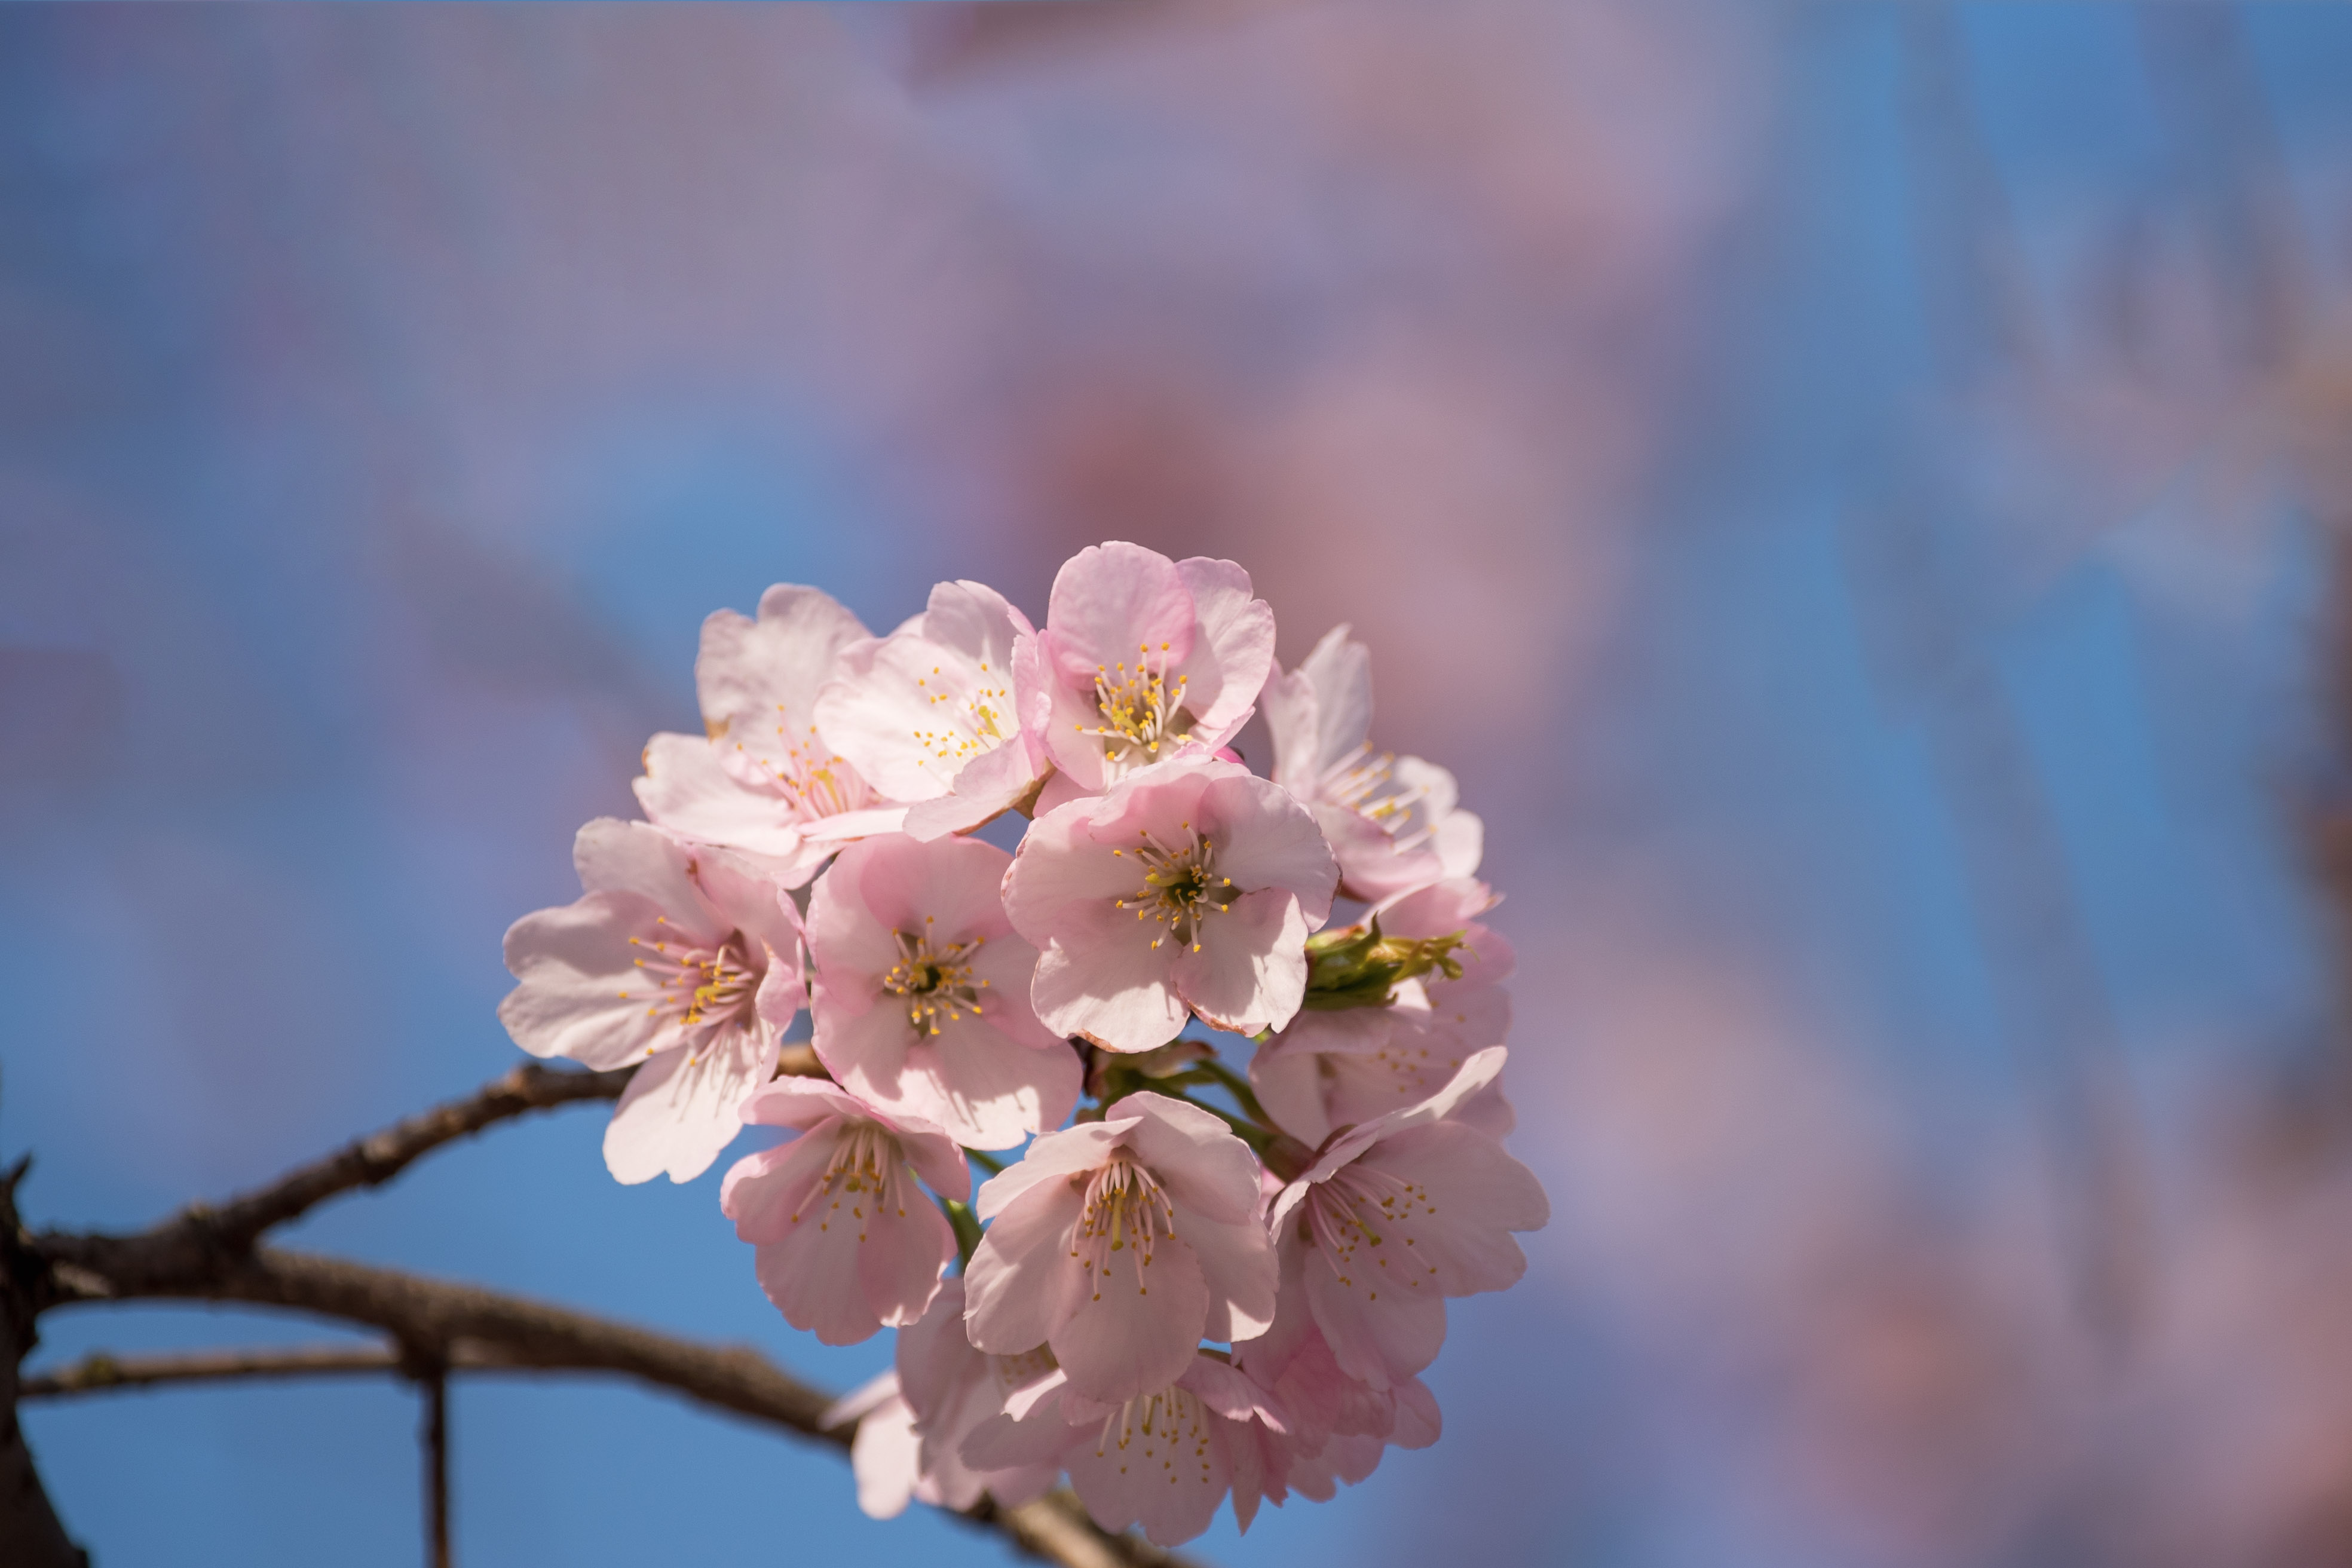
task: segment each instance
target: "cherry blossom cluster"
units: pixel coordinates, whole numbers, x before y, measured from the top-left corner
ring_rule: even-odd
[[[1545,1193],[1502,1145],[1509,946],[1486,924],[1481,826],[1442,767],[1372,749],[1369,653],[1339,626],[1292,671],[1276,668],[1274,616],[1238,565],[1108,542],[1062,567],[1042,629],[982,584],[940,583],[922,613],[879,638],[815,588],[773,586],[752,618],[722,610],[705,622],[696,673],[706,733],[656,735],[635,788],[646,820],[591,822],[575,842],[581,900],[525,917],[508,932],[505,1024],[523,1049],[601,1069],[636,1066],[604,1138],[607,1167],[623,1183],[701,1175],[747,1122],[791,1134],[728,1171],[719,1198],[782,1317],[833,1345],[898,1329],[895,1369],[846,1401],[861,1505],[879,1518],[917,1498],[954,1508],[1027,1501],[1065,1476],[1098,1523],[1170,1544],[1198,1535],[1229,1495],[1240,1526],[1294,1491],[1319,1500],[1371,1473],[1386,1448],[1433,1443],[1440,1412],[1421,1378],[1443,1345],[1448,1299],[1511,1286],[1526,1266],[1514,1235],[1547,1222]],[[805,1009],[822,1077],[777,1074],[784,1037]],[[1230,746],[1255,711],[1271,731],[1271,776],[1255,774]],[[976,835],[1010,813],[1028,819],[1012,852]]]

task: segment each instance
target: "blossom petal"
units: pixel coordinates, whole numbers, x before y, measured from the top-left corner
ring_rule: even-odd
[[[1178,562],[1175,568],[1191,597],[1197,631],[1192,657],[1181,661],[1188,676],[1193,677],[1186,700],[1196,715],[1192,737],[1208,747],[1221,746],[1242,728],[1274,668],[1276,625],[1270,606],[1254,596],[1247,571],[1228,560],[1196,557]],[[1213,671],[1213,683],[1201,678]]]
[[[1102,1273],[1085,1281],[1072,1313],[1047,1340],[1075,1390],[1107,1403],[1124,1400],[1166,1385],[1182,1373],[1196,1351],[1209,1310],[1210,1296],[1204,1271],[1190,1243],[1181,1236],[1160,1238],[1149,1257],[1132,1245],[1112,1254]]]
[[[892,1519],[904,1511],[914,1493],[919,1467],[919,1443],[914,1430],[914,1415],[903,1398],[894,1395],[859,1419],[852,1442],[851,1454],[859,1508],[869,1519]]]
[[[652,737],[644,752],[645,773],[632,785],[642,808],[650,822],[696,841],[725,845],[767,858],[788,868],[786,887],[803,883],[816,868],[787,806],[774,793],[745,784],[723,769],[711,743],[703,738],[664,732]]]
[[[500,1004],[499,1015],[518,1045],[537,1057],[567,1057],[599,1070],[623,1066],[677,1039],[675,1016],[648,1005],[656,988],[644,983],[631,939],[653,929],[659,910],[640,897],[620,893],[593,893],[564,908],[535,911],[514,923],[505,935],[505,961],[520,984]]]
[[[648,824],[600,817],[583,826],[576,834],[572,859],[584,892],[632,893],[647,900],[687,937],[701,945],[713,945],[729,934],[730,925],[721,924],[694,877],[695,852]]]
[[[696,1048],[680,1047],[660,1053],[639,1068],[625,1090],[606,1131],[603,1147],[608,1169],[622,1183],[635,1184],[666,1171],[676,1183],[688,1182],[705,1172],[741,1129],[739,1108],[772,1073],[779,1047],[769,1031],[725,1030]]]
[[[1443,1344],[1445,1330],[1444,1299],[1438,1295],[1380,1289],[1341,1274],[1319,1248],[1306,1258],[1305,1273],[1307,1298],[1316,1323],[1342,1370],[1377,1388],[1387,1389],[1402,1379],[1416,1375],[1433,1363]]]
[[[1020,1193],[998,1212],[966,1268],[967,1329],[973,1346],[998,1354],[1020,1354],[1049,1341],[1077,1307],[1085,1288],[1075,1268],[1066,1267],[1071,1238],[1083,1207],[1082,1195],[1066,1184],[1047,1182]],[[982,1214],[994,1182],[982,1190]]]
[[[1308,977],[1304,945],[1311,929],[1289,890],[1272,888],[1240,895],[1225,910],[1201,921],[1193,945],[1177,953],[1172,966],[1175,989],[1191,1009],[1216,1027],[1247,1035],[1285,1026],[1297,1015]]]

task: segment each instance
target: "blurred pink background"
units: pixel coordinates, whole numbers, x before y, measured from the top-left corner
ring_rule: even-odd
[[[1322,1508],[1301,1503],[1199,1545],[1211,1560],[1834,1565],[2340,1563],[2352,1550],[2352,1131],[2336,925],[2352,656],[2337,629],[2352,394],[2352,15],[2330,8],[1020,1],[912,7],[13,8],[0,15],[0,971],[17,1004],[0,1042],[0,1144],[37,1153],[36,1217],[125,1226],[247,1182],[505,1068],[499,934],[520,912],[570,897],[572,828],[618,811],[646,734],[688,723],[698,621],[781,579],[818,584],[887,627],[941,577],[984,577],[1037,615],[1060,560],[1102,537],[1240,560],[1277,612],[1286,661],[1342,619],[1374,648],[1381,742],[1458,772],[1517,949],[1515,1142],[1555,1199],[1520,1289],[1462,1303],[1434,1376],[1448,1436]],[[997,1550],[936,1520],[862,1521],[838,1463],[621,1388],[483,1382],[457,1395],[459,1552],[476,1561],[763,1562],[819,1550],[882,1563]],[[27,1412],[59,1506],[100,1562],[407,1563],[415,1553],[407,1394],[327,1385],[117,1396]],[[506,1132],[308,1224],[305,1243],[551,1294],[706,1337],[743,1338],[839,1386],[881,1365],[887,1344],[822,1352],[774,1319],[716,1208],[714,1185],[615,1189],[585,1116]],[[249,1315],[155,1310],[52,1319],[43,1355],[318,1332]]]

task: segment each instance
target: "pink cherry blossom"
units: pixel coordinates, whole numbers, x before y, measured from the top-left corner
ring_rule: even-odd
[[[1118,1051],[1143,1051],[1166,1044],[1193,1013],[1218,1027],[1247,1033],[1286,1026],[1298,1010],[1307,974],[1304,940],[1327,919],[1338,869],[1312,819],[1285,791],[1230,763],[1194,755],[1137,773],[1101,796],[1076,800],[1037,818],[1022,842],[1004,884],[1005,908],[1014,928],[1041,952],[1031,997],[1045,1027]]]
[[[1523,1275],[1526,1258],[1510,1233],[1539,1228],[1549,1220],[1549,1203],[1534,1174],[1506,1152],[1497,1140],[1449,1116],[1496,1079],[1507,1054],[1500,1046],[1475,1053],[1443,1090],[1412,1107],[1389,1113],[1336,1137],[1304,1174],[1285,1188],[1270,1207],[1267,1223],[1340,1369],[1376,1388],[1391,1388],[1430,1365],[1444,1341],[1445,1298],[1507,1288]]]
[[[968,1331],[975,1347],[1008,1355],[1047,1344],[1075,1389],[1094,1399],[1120,1401],[1176,1382],[1201,1340],[1254,1339],[1270,1325],[1275,1304],[1275,1259],[1259,1216],[1255,1156],[1215,1115],[1150,1091],[1118,1100],[1102,1120],[1038,1137],[1020,1162],[982,1187],[975,1213],[992,1223],[966,1268]]]
[[[1343,625],[1328,633],[1297,669],[1270,679],[1260,699],[1275,746],[1274,778],[1310,807],[1335,851],[1348,895],[1372,903],[1443,879],[1475,874],[1482,856],[1483,826],[1478,817],[1457,808],[1458,788],[1450,772],[1415,757],[1374,752],[1370,743],[1372,701],[1369,650]]]
[[[1021,1356],[992,1356],[971,1348],[964,1333],[964,1281],[953,1277],[942,1280],[938,1295],[920,1322],[899,1331],[893,1370],[829,1408],[822,1421],[826,1427],[858,1421],[852,1454],[862,1509],[872,1517],[891,1517],[902,1510],[909,1497],[956,1510],[971,1509],[986,1493],[1006,1507],[1031,1500],[1052,1488],[1059,1470],[1051,1460],[982,1469],[967,1462],[961,1451],[967,1436],[981,1425],[1013,1408],[1026,1415],[1035,1389],[1062,1383],[1050,1354],[1041,1348]]]
[[[616,1107],[604,1141],[607,1168],[623,1183],[640,1183],[666,1171],[677,1183],[700,1175],[741,1129],[737,1109],[773,1074],[782,1033],[803,1003],[798,920],[788,899],[769,877],[724,850],[688,847],[649,826],[601,818],[582,828],[575,841],[574,862],[586,895],[571,905],[526,915],[505,935],[506,963],[520,984],[499,1006],[500,1017],[520,1047],[540,1057],[565,1057],[599,1070],[642,1062]]]
[[[1037,673],[1038,644],[1029,621],[993,590],[979,583],[958,581],[935,585],[926,612],[887,638],[850,645],[843,653],[838,674],[816,700],[816,721],[822,740],[883,794],[910,804],[905,831],[923,839],[973,828],[1029,797],[1051,766],[1040,732],[1045,692]]]
[[[1214,1354],[1192,1351],[1176,1378],[1125,1399],[1097,1400],[1050,1381],[1034,1389],[1025,1418],[1010,1410],[977,1426],[963,1447],[967,1460],[981,1464],[1048,1463],[1066,1468],[1073,1489],[1098,1525],[1114,1533],[1139,1524],[1148,1539],[1164,1547],[1178,1544],[1204,1531],[1231,1488],[1245,1487],[1253,1506],[1263,1489],[1255,1427],[1280,1433],[1285,1422],[1280,1406],[1264,1389]]]
[[[884,1326],[918,1322],[940,1289],[940,1273],[957,1252],[952,1228],[915,1181],[918,1174],[941,1195],[963,1200],[970,1193],[970,1173],[961,1151],[939,1129],[911,1118],[887,1115],[834,1083],[782,1079],[757,1092],[741,1108],[744,1121],[799,1130],[799,1138],[737,1162],[723,1181],[720,1204],[742,1240],[755,1245],[755,1269],[762,1288],[787,1321],[829,1344],[856,1343]]]
[[[1200,557],[1177,562],[1138,545],[1115,542],[1087,548],[1063,565],[1051,592],[1046,626],[1040,637],[1038,672],[1045,684],[1044,733],[1050,753],[1077,789],[1097,792],[1135,770],[1166,760],[1184,741],[1214,750],[1240,731],[1273,668],[1275,628],[1271,609],[1252,595],[1249,574],[1232,562]]]
[[[1417,1379],[1408,1378],[1378,1389],[1343,1372],[1316,1324],[1306,1295],[1302,1252],[1293,1247],[1285,1254],[1276,1321],[1265,1335],[1234,1347],[1234,1363],[1270,1394],[1288,1418],[1282,1429],[1255,1422],[1240,1436],[1234,1494],[1236,1517],[1245,1529],[1261,1500],[1281,1506],[1290,1489],[1327,1501],[1339,1483],[1354,1484],[1372,1472],[1386,1447],[1424,1447],[1437,1440],[1441,1418],[1433,1397]]]
[[[855,616],[818,589],[779,584],[763,594],[756,621],[728,609],[716,612],[705,621],[695,675],[708,738],[660,733],[648,743],[635,792],[649,820],[682,837],[757,856],[790,888],[804,882],[841,842],[869,833],[897,830],[905,809],[877,795],[864,778],[819,738],[814,719],[818,692],[834,677],[842,651],[868,636]]]
[[[975,838],[946,838],[926,843],[894,835],[850,845],[811,891],[806,936],[815,966],[814,1048],[836,1079],[872,1105],[936,1123],[966,1147],[1004,1149],[1066,1121],[1076,1102],[1082,1073],[1077,1058],[1064,1038],[1039,1024],[1029,999],[1037,951],[1011,929],[999,891],[1012,856]]]
[[[920,1490],[921,1444],[914,1430],[914,1413],[900,1391],[898,1373],[894,1367],[829,1405],[819,1417],[819,1427],[829,1430],[856,1424],[851,1445],[851,1459],[859,1509],[870,1518],[883,1520],[898,1517]]]
[[[1263,1106],[1281,1128],[1311,1147],[1319,1146],[1336,1127],[1364,1122],[1435,1094],[1454,1076],[1473,1051],[1505,1042],[1511,1018],[1509,995],[1499,984],[1512,971],[1515,956],[1507,940],[1477,919],[1496,901],[1486,885],[1470,879],[1453,879],[1416,889],[1372,911],[1385,936],[1425,939],[1463,932],[1465,942],[1452,953],[1463,968],[1459,980],[1434,972],[1397,983],[1390,1006],[1302,1011],[1274,1040],[1258,1048],[1249,1074]],[[1510,1107],[1492,1087],[1458,1110],[1454,1117],[1499,1138],[1512,1128]]]

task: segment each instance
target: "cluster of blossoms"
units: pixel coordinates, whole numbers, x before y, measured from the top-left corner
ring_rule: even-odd
[[[723,610],[706,621],[696,673],[707,734],[655,736],[635,789],[646,821],[590,823],[575,846],[583,898],[518,921],[505,945],[518,984],[500,1014],[523,1049],[604,1069],[639,1063],[604,1137],[606,1164],[621,1182],[702,1174],[746,1122],[794,1134],[727,1172],[720,1199],[783,1318],[834,1345],[898,1329],[894,1371],[842,1404],[866,1511],[1028,1500],[1065,1476],[1099,1524],[1171,1544],[1199,1534],[1228,1495],[1241,1525],[1294,1491],[1320,1500],[1370,1474],[1386,1448],[1433,1442],[1440,1415],[1421,1378],[1443,1344],[1447,1299],[1510,1286],[1526,1267],[1514,1234],[1546,1223],[1544,1192],[1502,1145],[1509,946],[1486,925],[1480,831],[1443,768],[1372,750],[1368,653],[1339,627],[1294,671],[1276,668],[1274,618],[1239,566],[1113,542],[1082,551],[1056,577],[1044,628],[976,582],[939,584],[923,613],[881,638],[816,589],[772,587],[753,619]],[[1255,775],[1228,747],[1255,710],[1272,731],[1272,777]],[[821,1076],[778,1076],[784,1035],[805,1007]],[[1009,812],[1030,819],[1013,853],[970,835]],[[1213,1030],[1255,1043],[1245,1076],[1218,1058]]]

